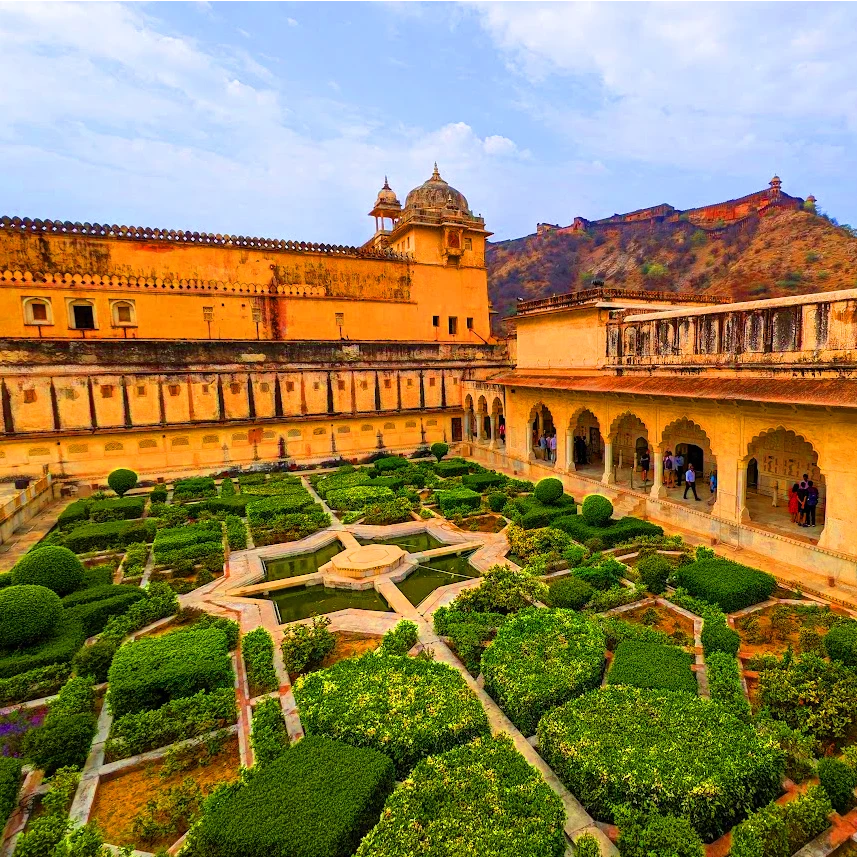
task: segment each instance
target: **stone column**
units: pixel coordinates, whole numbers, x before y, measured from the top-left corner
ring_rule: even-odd
[[[498,438],[499,420],[497,415],[492,413],[491,418],[491,429],[490,448],[496,448],[498,444]]]
[[[565,448],[566,452],[566,459],[565,464],[567,472],[572,472],[576,471],[576,466],[574,462],[574,457],[573,453],[574,447],[574,437],[573,432],[567,432]]]
[[[611,440],[606,440],[604,447],[604,472],[601,480],[603,484],[611,484],[614,482],[613,473],[613,445]]]
[[[663,475],[663,453],[659,450],[654,450],[654,483],[650,492],[650,496],[653,500],[664,496]]]
[[[476,442],[482,442],[482,428],[480,424],[481,420],[481,412],[477,410],[474,413],[474,438]]]
[[[746,505],[747,471],[747,463],[740,460],[737,463],[736,504],[736,516],[738,524],[746,521],[750,519]]]
[[[465,409],[463,418],[464,430],[464,437],[465,441],[470,442],[470,411]]]

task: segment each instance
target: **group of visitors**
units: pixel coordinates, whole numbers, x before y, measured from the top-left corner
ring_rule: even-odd
[[[698,477],[694,464],[689,462],[685,465],[685,456],[679,451],[673,454],[671,450],[667,450],[663,460],[663,485],[669,488],[685,486],[683,497],[687,500],[688,490],[692,493],[695,500],[699,500],[696,485]],[[651,464],[650,452],[647,449],[641,453],[638,461],[644,484],[648,481]],[[709,486],[712,497],[717,493],[717,473],[713,469],[709,475]]]
[[[541,451],[541,456],[545,461],[556,462],[557,439],[556,431],[554,430],[549,433],[543,431],[538,438],[538,447]]]
[[[816,526],[816,511],[819,500],[819,491],[807,474],[804,474],[800,483],[794,483],[788,492],[789,504],[789,510],[792,522],[802,527]]]

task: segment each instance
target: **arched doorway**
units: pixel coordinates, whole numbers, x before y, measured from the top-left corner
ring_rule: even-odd
[[[527,433],[529,438],[531,457],[539,461],[550,462],[555,461],[556,439],[556,430],[552,415],[549,409],[543,403],[537,403],[530,411]]]
[[[603,472],[604,441],[601,432],[601,426],[596,416],[588,409],[583,409],[569,422],[567,457],[569,468],[579,472],[588,473],[595,477],[600,478]]]
[[[709,511],[716,501],[717,469],[717,461],[711,449],[711,443],[707,433],[699,424],[683,416],[669,424],[663,432],[660,447],[664,462],[663,485],[659,495],[678,501],[686,500],[696,505],[694,498],[685,489],[685,475],[688,469],[688,465],[692,464],[696,475],[696,488],[700,500],[708,500],[707,504],[700,504],[700,511]],[[679,455],[682,463],[681,467],[674,466],[671,474],[669,470],[670,461],[675,462]],[[715,491],[711,492],[712,478]]]
[[[756,526],[773,531],[785,533],[795,538],[817,542],[824,529],[826,501],[826,480],[819,466],[818,456],[812,444],[801,435],[781,426],[761,433],[750,442],[743,464],[743,490],[742,518]],[[798,502],[791,502],[791,494],[796,494]],[[800,500],[804,501],[802,512]]]
[[[634,488],[642,488],[642,478],[637,468],[639,457],[643,451],[651,452],[647,428],[641,419],[631,412],[625,412],[612,422],[610,437],[610,452],[608,457],[605,446],[605,467],[613,468],[608,475],[608,480]],[[648,477],[651,479],[651,469]]]

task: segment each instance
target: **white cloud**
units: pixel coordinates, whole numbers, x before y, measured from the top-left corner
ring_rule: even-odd
[[[366,215],[386,173],[401,196],[427,178],[436,159],[446,177],[464,191],[478,210],[500,200],[490,165],[496,159],[521,164],[527,155],[509,138],[492,134],[481,136],[466,122],[451,122],[433,129],[404,127],[342,101],[333,85],[328,99],[285,84],[246,51],[208,45],[170,30],[149,13],[158,8],[99,3],[96,16],[91,5],[61,4],[9,4],[0,20],[0,49],[8,66],[17,72],[0,91],[0,154],[12,179],[3,192],[15,215],[113,222],[336,242],[356,242],[369,238],[370,222]]]
[[[291,17],[289,17],[288,19],[287,17],[287,22],[288,26],[293,27],[297,27],[299,22],[295,19]]]

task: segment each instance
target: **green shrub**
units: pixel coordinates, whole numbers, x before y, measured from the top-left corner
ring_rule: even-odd
[[[109,486],[119,497],[123,497],[126,492],[132,489],[136,486],[138,480],[138,476],[133,470],[120,468],[113,471],[108,475],[107,481]]]
[[[468,511],[475,511],[479,509],[481,505],[481,495],[475,491],[462,487],[452,490],[437,491],[435,494],[440,509],[444,515],[452,514],[454,510],[462,509]]]
[[[252,697],[277,689],[279,684],[273,661],[273,641],[269,632],[264,627],[258,627],[243,636],[242,642],[242,652]]]
[[[298,513],[315,505],[311,495],[305,491],[280,495],[273,495],[265,497],[251,497],[246,509],[247,515],[251,523],[257,524],[271,521],[283,515]],[[339,492],[330,492],[334,495]]]
[[[178,600],[176,594],[168,584],[162,582],[152,581],[144,591],[146,598],[134,604],[123,614],[111,618],[101,635],[102,640],[108,639],[119,641],[128,634],[135,632],[160,619],[165,618],[176,613],[178,609]]]
[[[587,582],[594,588],[598,590],[608,590],[621,584],[622,580],[627,573],[625,566],[613,558],[596,555],[592,555],[585,564],[572,569],[572,574],[579,579]]]
[[[705,849],[700,837],[685,818],[653,812],[647,815],[625,807],[615,810],[620,829],[618,845],[621,857],[650,857],[654,855],[661,857],[704,857]]]
[[[408,778],[387,801],[380,823],[366,836],[355,857],[395,857],[420,854],[426,857],[444,857],[454,852],[506,857],[537,855],[541,857],[560,857],[564,852],[564,810],[559,799],[515,749],[510,739],[505,735],[495,738],[483,738],[420,762]]]
[[[231,550],[243,550],[247,548],[247,530],[244,521],[239,517],[235,515],[227,515],[225,522],[226,526],[226,532],[228,544]]]
[[[23,556],[11,570],[14,585],[35,585],[49,588],[61,596],[69,593],[82,586],[84,574],[82,563],[69,548],[58,546],[48,546],[32,550]]]
[[[58,815],[51,814],[35,819],[19,837],[16,841],[13,857],[51,857],[59,847],[69,829],[70,823],[67,815]]]
[[[816,762],[815,757],[819,751],[817,742],[814,737],[789,727],[786,723],[772,718],[769,713],[763,711],[755,719],[757,733],[773,741],[785,757],[785,775],[795,783],[800,783],[815,775]]]
[[[572,575],[561,578],[550,582],[549,586],[548,605],[557,608],[567,608],[575,610],[580,610],[587,604],[594,594],[594,589],[588,582]]]
[[[111,617],[126,612],[129,607],[138,601],[144,599],[144,593],[138,588],[127,587],[132,591],[119,592],[111,597],[79,604],[67,609],[67,613],[81,622],[88,637],[94,636],[102,631]],[[126,589],[126,587],[114,587],[118,589]]]
[[[121,644],[121,640],[99,638],[91,645],[80,648],[72,659],[72,665],[77,675],[89,675],[99,682],[103,682],[107,680],[109,668],[115,654]]]
[[[374,465],[375,469],[380,473],[401,470],[409,467],[409,463],[407,459],[396,456],[389,456],[375,460]]]
[[[217,491],[213,477],[191,477],[178,480],[174,483],[173,500],[179,502],[202,499],[216,496]]]
[[[556,518],[551,522],[552,526],[565,532],[577,542],[588,545],[594,539],[598,539],[600,545],[595,549],[600,550],[610,548],[635,538],[644,537],[655,537],[663,535],[663,529],[655,524],[629,516],[624,517],[616,521],[611,521],[603,527],[593,526],[587,523],[584,516],[580,515],[566,515]]]
[[[117,567],[112,561],[107,563],[84,568],[84,573],[83,588],[88,589],[111,585],[113,581],[114,573]]]
[[[841,620],[830,629],[824,639],[824,647],[829,657],[850,667],[857,667],[857,623],[853,620]]]
[[[369,485],[372,480],[367,471],[355,471],[352,469],[348,471],[340,471],[321,478],[314,485],[316,491],[323,499],[327,498],[328,493],[338,490]]]
[[[495,637],[497,629],[506,621],[506,616],[498,613],[470,612],[440,606],[433,614],[434,629],[437,634],[448,637],[459,658],[472,675],[478,675],[481,669],[481,659],[485,644]]]
[[[168,491],[166,487],[162,486],[157,486],[149,493],[149,499],[151,504],[160,503],[166,503],[168,496]]]
[[[70,767],[81,768],[85,762],[96,730],[96,718],[93,712],[95,697],[92,681],[85,677],[73,677],[60,690],[57,699],[50,705],[43,724],[27,733],[24,744],[24,756],[49,776],[61,768]]]
[[[449,452],[449,448],[448,444],[441,442],[436,442],[431,445],[430,450],[439,464],[445,455]]]
[[[712,651],[706,656],[707,674],[711,699],[732,711],[738,718],[747,721],[751,717],[750,705],[744,692],[741,680],[741,674],[738,663],[734,655],[718,651]]]
[[[117,549],[136,543],[151,543],[155,537],[156,523],[151,518],[142,520],[128,520],[86,524],[77,528],[65,537],[63,541],[65,547],[75,553],[86,553],[91,551]]]
[[[115,718],[129,713],[159,708],[170,700],[193,695],[202,689],[208,691],[223,687],[231,687],[233,679],[226,634],[217,627],[193,632],[173,632],[158,638],[145,638],[122,646],[115,655],[108,676],[109,687],[107,699]]]
[[[668,645],[674,644],[672,640],[665,632],[638,623],[625,621],[613,615],[595,617],[605,633],[608,650],[615,651],[619,644],[626,640]]]
[[[611,518],[613,513],[613,503],[606,497],[599,494],[592,494],[585,497],[581,506],[581,514],[585,522],[592,527],[606,527]]]
[[[63,614],[54,628],[46,637],[20,649],[0,653],[0,678],[7,678],[36,669],[56,664],[70,662],[85,641],[86,635],[81,623],[72,617]]]
[[[637,564],[637,570],[643,583],[652,594],[660,594],[665,591],[668,578],[672,571],[672,566],[666,558],[658,554],[654,554],[641,558]]]
[[[485,572],[478,587],[462,591],[450,605],[453,609],[486,613],[513,613],[531,606],[538,601],[545,601],[548,595],[548,588],[543,582],[526,571],[516,571],[503,564],[492,567]]]
[[[579,564],[585,555],[586,550],[565,533],[552,527],[535,528],[526,530],[516,524],[510,524],[506,531],[511,552],[526,563],[538,557],[544,558],[546,564],[552,564],[564,559],[572,566]]]
[[[146,499],[142,497],[130,497],[118,499],[109,499],[91,502],[89,506],[89,517],[93,522],[102,523],[117,520],[137,519],[142,517]]]
[[[830,826],[827,816],[831,811],[830,801],[822,788],[814,787],[786,804],[771,803],[752,813],[733,830],[730,857],[787,857],[794,853]]]
[[[507,500],[506,494],[496,491],[487,495],[487,502],[492,512],[498,513],[502,512]]]
[[[609,685],[584,695],[546,714],[538,724],[539,753],[596,820],[613,822],[615,807],[622,805],[686,817],[703,840],[712,841],[738,822],[751,807],[762,805],[779,795],[783,769],[782,755],[770,741],[756,735],[755,730],[718,705],[689,694]]]
[[[564,493],[564,486],[560,479],[549,477],[539,481],[535,486],[534,495],[542,504],[551,505],[557,502]]]
[[[446,479],[465,475],[473,470],[474,466],[470,463],[462,459],[458,458],[437,462],[434,466],[434,470],[437,476]]]
[[[0,649],[17,649],[45,638],[55,629],[63,612],[62,601],[56,593],[44,585],[15,585],[0,590]]]
[[[828,663],[813,654],[805,654],[783,668],[762,670],[759,677],[758,694],[760,704],[768,709],[773,718],[784,721],[790,727],[812,735],[821,740],[835,740],[846,736],[857,719],[857,676],[848,668],[835,662]]]
[[[222,480],[220,486],[220,496],[224,498],[234,496],[236,493],[236,489],[232,479],[227,477]]]
[[[405,496],[381,503],[373,503],[366,507],[362,522],[369,525],[389,525],[409,521],[413,518],[411,514],[412,508],[411,503]]]
[[[491,471],[467,474],[462,477],[462,485],[475,491],[482,493],[494,486],[502,485],[507,481],[507,477],[502,474]]]
[[[269,697],[259,702],[253,709],[251,729],[251,742],[254,754],[254,761],[257,766],[266,764],[284,755],[290,749],[290,743],[281,705],[278,698]]]
[[[533,734],[540,717],[547,711],[598,685],[601,679],[606,641],[602,629],[588,618],[570,611],[532,608],[519,613],[503,624],[494,641],[482,655],[482,669],[486,690],[525,736]]]
[[[68,664],[52,664],[31,670],[9,678],[0,679],[0,706],[4,707],[15,704],[52,695],[61,687],[68,678],[71,670]]]
[[[326,669],[298,678],[294,690],[302,723],[307,735],[323,735],[357,745],[380,749],[393,759],[398,774],[403,778],[421,758],[450,749],[488,732],[487,718],[479,701],[456,670],[442,663],[392,655],[379,657],[372,652],[361,657],[343,660]]]
[[[676,573],[677,582],[693,596],[703,599],[721,608],[727,614],[767,600],[777,584],[773,576],[753,568],[721,558],[717,557],[699,560],[679,567]]]
[[[296,625],[285,630],[281,644],[281,650],[286,671],[293,675],[318,666],[335,648],[336,638],[329,630],[330,620],[326,617],[315,617],[312,622],[312,626]]]
[[[818,762],[817,771],[820,784],[827,794],[834,809],[842,816],[846,813],[855,805],[854,790],[857,785],[857,772],[840,760],[832,757],[824,757]]]
[[[74,524],[88,520],[89,516],[89,508],[91,501],[88,499],[78,499],[68,504],[57,517],[57,526],[62,529],[67,529],[69,525]]]
[[[602,857],[602,852],[599,845],[598,839],[592,834],[584,833],[575,841],[574,853],[575,857]]]
[[[18,794],[22,777],[22,762],[18,759],[6,757],[0,757],[0,826],[5,827],[6,822],[18,803]]]
[[[418,629],[414,622],[407,620],[401,620],[396,626],[385,633],[382,639],[381,650],[384,654],[400,655],[405,656],[418,643]]]
[[[612,664],[607,674],[607,684],[623,685],[644,688],[657,688],[673,691],[683,691],[694,695],[698,693],[698,684],[691,667],[694,661],[693,655],[674,646],[640,641],[625,640],[617,646]]]
[[[734,657],[738,652],[740,645],[740,635],[728,626],[726,615],[718,608],[706,602],[688,595],[686,591],[680,588],[669,596],[669,600],[681,607],[703,618],[703,626],[701,634],[701,640],[706,658],[713,652],[723,652]]]
[[[200,691],[194,694],[174,699],[159,708],[126,714],[113,721],[106,749],[107,755],[114,760],[139,754],[183,740],[199,736],[235,723],[237,718],[235,695],[233,687],[223,687],[210,692]]]
[[[246,507],[252,502],[259,502],[259,498],[246,494],[232,495],[209,499],[200,504],[202,508],[215,514],[225,513],[243,517],[246,513]]]
[[[254,769],[252,775],[217,792],[207,801],[200,822],[190,833],[187,848],[197,857],[351,857],[362,838],[378,821],[385,799],[394,789],[394,771],[390,760],[382,754],[369,749],[352,747],[322,738],[306,737],[282,756]]]

